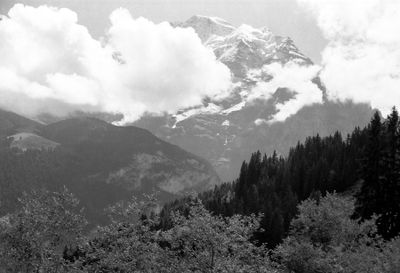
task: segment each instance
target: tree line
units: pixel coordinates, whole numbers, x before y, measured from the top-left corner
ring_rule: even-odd
[[[379,215],[378,224],[379,233],[389,240],[400,233],[400,125],[397,111],[394,107],[391,113],[384,121],[377,111],[368,126],[363,129],[357,128],[344,139],[339,132],[327,137],[316,136],[307,138],[304,143],[299,143],[291,149],[287,157],[278,156],[276,152],[269,156],[257,152],[253,154],[248,162],[243,162],[238,180],[218,186],[212,190],[198,194],[206,208],[219,215],[231,216],[237,214],[249,215],[253,213],[262,213],[261,226],[262,230],[254,234],[255,239],[273,248],[288,234],[290,224],[297,211],[296,207],[298,203],[310,197],[317,199],[329,192],[346,192],[350,195],[357,192],[357,198],[355,216],[364,219],[370,219],[374,214]],[[167,228],[171,225],[169,217],[171,211],[178,209],[183,212],[187,211],[187,199],[183,198],[165,205],[161,215],[161,228]]]
[[[399,203],[400,173],[400,126],[397,110],[393,109],[392,113],[384,120],[376,113],[367,127],[363,129],[356,128],[352,134],[343,139],[339,133],[323,138],[317,136],[309,138],[292,149],[286,158],[274,153],[270,156],[254,153],[249,162],[243,162],[239,178],[235,181],[218,186],[212,190],[167,204],[161,212],[157,212],[157,201],[151,195],[145,200],[134,198],[128,202],[119,202],[106,210],[111,223],[88,230],[84,212],[77,198],[66,189],[59,191],[44,189],[27,192],[19,197],[17,209],[0,218],[0,272],[216,272],[234,272],[357,273],[365,272],[378,273],[400,273]]]
[[[336,194],[329,194],[318,199],[308,198],[297,206],[298,213],[291,222],[288,235],[276,248],[271,250],[264,244],[256,244],[252,238],[254,232],[259,230],[262,216],[253,214],[246,216],[237,214],[227,217],[214,214],[206,209],[199,198],[190,198],[187,215],[174,211],[171,216],[172,226],[164,230],[159,229],[160,218],[154,211],[157,202],[150,197],[145,201],[132,200],[128,202],[117,204],[107,209],[112,223],[105,226],[98,227],[89,233],[84,232],[87,222],[82,214],[79,202],[67,189],[60,192],[39,190],[23,195],[20,199],[21,205],[19,210],[0,219],[0,272],[11,273],[51,272],[58,273],[66,272],[85,273],[105,272],[172,273],[180,272],[213,273],[247,272],[252,273],[340,273],[395,273],[400,271],[400,237],[385,241],[377,232],[376,217],[365,221],[353,217],[355,209],[354,199]]]

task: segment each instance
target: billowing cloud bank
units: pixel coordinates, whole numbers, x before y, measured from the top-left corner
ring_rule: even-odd
[[[111,25],[105,36],[100,40],[93,39],[85,26],[79,25],[76,13],[67,9],[60,9],[43,6],[37,8],[16,4],[0,22],[0,107],[30,116],[45,112],[57,115],[63,115],[76,110],[122,113],[125,117],[125,121],[133,121],[146,112],[173,112],[179,109],[199,104],[204,96],[214,97],[230,87],[230,71],[226,66],[217,61],[213,53],[202,45],[201,41],[192,29],[174,28],[167,23],[155,24],[143,18],[134,19],[127,10],[121,9],[114,11],[110,17]]]
[[[297,113],[303,107],[317,103],[322,103],[323,99],[323,94],[316,84],[315,85],[312,81],[318,74],[320,67],[316,65],[312,65],[308,66],[300,65],[294,62],[290,62],[284,65],[277,63],[263,66],[263,72],[273,77],[269,82],[259,82],[252,91],[248,99],[250,101],[262,98],[267,100],[267,99],[271,98],[278,88],[287,88],[293,92],[293,97],[287,101],[281,102],[276,104],[277,112],[270,120],[264,122],[269,123],[286,121],[285,120],[289,117]],[[261,120],[255,123],[261,124]]]
[[[328,90],[328,96],[332,99],[338,99],[343,100],[350,99],[356,102],[367,102],[387,114],[393,105],[400,107],[400,1],[390,0],[298,0],[299,4],[307,8],[315,17],[319,26],[329,43],[322,53],[322,69],[320,76]]]

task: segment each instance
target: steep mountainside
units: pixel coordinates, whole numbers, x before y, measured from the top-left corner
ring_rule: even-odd
[[[0,137],[8,136],[19,132],[34,132],[40,129],[43,125],[39,123],[21,116],[11,112],[3,110],[0,109]]]
[[[87,168],[93,170],[93,174],[106,171],[107,176],[106,183],[119,185],[128,190],[147,193],[156,190],[171,194],[180,194],[186,191],[195,190],[201,190],[215,185],[219,180],[209,163],[198,157],[187,152],[176,146],[159,139],[146,130],[132,126],[126,127],[115,126],[100,120],[92,118],[75,118],[51,124],[43,128],[41,134],[47,138],[57,142],[63,147],[83,157]]]
[[[0,197],[3,206],[0,213],[8,210],[4,207],[12,208],[18,195],[25,190],[43,187],[58,188],[65,185],[79,197],[85,207],[91,220],[100,221],[104,219],[102,214],[105,207],[116,202],[129,198],[133,195],[140,197],[144,194],[156,193],[161,202],[170,200],[187,192],[208,190],[220,182],[218,176],[210,164],[201,158],[187,152],[179,147],[168,143],[156,137],[148,131],[137,127],[119,127],[97,119],[84,117],[65,120],[38,128],[35,134],[22,131],[18,134],[10,135],[12,141],[4,141],[3,146],[0,150]],[[18,117],[22,120],[28,120]]]
[[[236,28],[222,19],[202,16],[194,16],[187,21],[176,25],[182,27],[192,27],[198,34],[206,46],[213,50],[217,58],[230,68],[232,73],[234,85],[226,98],[220,99],[205,98],[202,106],[179,110],[176,114],[159,117],[145,116],[134,124],[149,130],[160,137],[208,160],[215,168],[224,182],[237,178],[241,162],[249,157],[252,151],[259,150],[270,154],[274,149],[282,154],[286,154],[291,146],[311,135],[318,133],[325,136],[333,133],[337,130],[345,134],[351,132],[355,126],[364,126],[368,121],[373,110],[367,105],[361,104],[329,102],[325,97],[325,89],[317,76],[312,81],[321,92],[322,104],[312,104],[304,108],[284,121],[273,123],[269,122],[278,111],[279,105],[290,102],[297,96],[296,92],[284,86],[279,87],[266,98],[259,95],[255,90],[259,83],[272,81],[273,77],[264,67],[273,64],[279,65],[292,64],[302,67],[309,67],[313,65],[312,61],[299,50],[290,38],[275,35],[265,28],[259,29],[246,25]]]

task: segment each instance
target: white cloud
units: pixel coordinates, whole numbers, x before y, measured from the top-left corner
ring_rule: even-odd
[[[400,106],[400,2],[395,0],[328,0],[297,0],[300,4],[310,10],[315,17],[319,26],[329,43],[322,53],[322,64],[323,68],[320,75],[328,90],[328,98],[342,100],[350,99],[356,102],[366,102],[379,109],[386,115],[393,105]]]
[[[217,61],[213,53],[202,45],[200,40],[192,29],[173,28],[167,23],[155,24],[143,18],[133,19],[127,10],[119,9],[113,12],[110,17],[111,25],[104,38],[97,40],[92,37],[84,26],[79,25],[76,13],[67,9],[60,9],[43,6],[37,8],[16,4],[0,22],[0,95],[0,107],[33,117],[41,112],[49,112],[56,115],[64,115],[74,110],[101,111],[124,114],[126,121],[132,121],[138,118],[145,112],[174,112],[179,109],[199,104],[204,96],[218,96],[230,86],[230,71],[226,66]]]
[[[270,123],[285,120],[292,115],[296,114],[299,110],[305,106],[314,104],[315,103],[322,103],[322,92],[312,81],[317,75],[320,67],[315,65],[309,66],[299,65],[293,62],[290,62],[284,65],[278,63],[274,63],[263,67],[263,72],[273,77],[269,82],[259,82],[251,92],[248,98],[249,101],[261,98],[268,100],[275,93],[278,88],[288,88],[295,94],[290,100],[276,104],[277,112],[268,122]],[[262,122],[258,120],[257,125],[261,124]]]

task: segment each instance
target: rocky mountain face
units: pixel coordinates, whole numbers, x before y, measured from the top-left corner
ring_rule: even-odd
[[[95,222],[104,220],[103,209],[107,206],[135,195],[140,198],[144,194],[155,193],[161,202],[169,201],[189,192],[209,189],[220,182],[218,175],[210,164],[202,158],[187,152],[181,148],[159,139],[147,130],[131,126],[124,127],[116,126],[98,119],[86,117],[68,119],[47,125],[43,125],[9,112],[0,112],[0,130],[8,134],[2,137],[0,151],[0,200],[12,209],[12,199],[18,197],[18,192],[45,187],[60,187],[64,185],[78,196],[87,210],[89,217]]]
[[[312,104],[304,108],[284,121],[272,123],[268,122],[278,110],[278,104],[289,101],[296,95],[295,91],[283,86],[278,86],[274,92],[268,98],[258,97],[254,90],[259,82],[268,82],[273,79],[273,75],[265,71],[264,67],[273,64],[285,65],[291,63],[305,68],[313,65],[312,61],[299,50],[290,38],[275,35],[266,28],[256,28],[246,25],[235,27],[224,20],[219,18],[200,16],[195,16],[183,23],[174,23],[175,26],[193,28],[205,45],[213,51],[217,58],[231,70],[233,77],[233,86],[226,97],[222,99],[215,99],[205,98],[202,105],[187,109],[183,109],[175,114],[160,117],[146,116],[134,123],[138,127],[146,128],[162,139],[166,140],[208,160],[214,167],[225,182],[237,178],[242,161],[248,159],[252,152],[259,150],[271,154],[275,149],[279,153],[283,154],[287,153],[289,148],[307,137],[318,133],[323,136],[339,131],[345,134],[352,131],[355,126],[364,126],[369,120],[372,110],[368,105],[361,104],[330,102],[325,98],[325,89],[317,76],[312,82],[320,89],[324,102],[320,104]]]
[[[276,62],[283,64],[293,61],[299,64],[308,65],[312,64],[311,60],[300,52],[300,51],[289,37],[285,37],[274,35],[268,28],[254,28],[248,25],[242,25],[236,28],[224,20],[219,18],[200,16],[194,16],[183,23],[173,24],[178,27],[190,27],[194,29],[204,44],[212,50],[218,59],[230,68],[237,81],[246,79],[250,80],[252,78],[250,74],[252,69],[261,69],[262,66]]]

